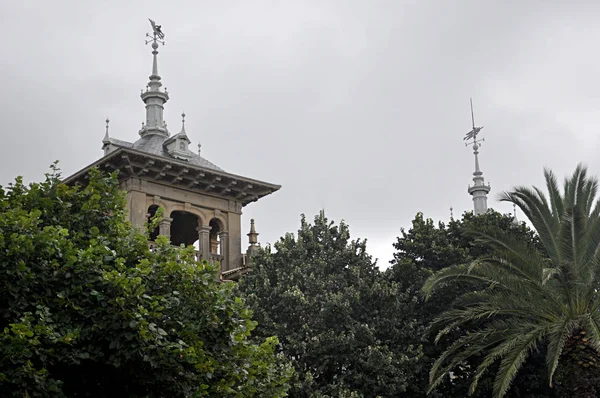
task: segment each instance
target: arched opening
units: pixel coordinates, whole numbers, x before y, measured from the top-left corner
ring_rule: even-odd
[[[190,213],[183,211],[173,211],[170,216],[172,219],[170,229],[170,236],[171,244],[178,246],[182,244],[185,246],[193,245],[198,239],[197,227],[199,223],[198,217]]]
[[[221,223],[218,219],[213,218],[208,225],[211,227],[209,238],[210,246],[210,254],[221,254],[220,249],[220,233],[223,229]]]
[[[147,214],[147,219],[148,223],[150,223],[158,210],[159,206],[155,205],[151,205],[148,209]],[[154,230],[150,231],[149,238],[150,241],[155,241],[157,237],[159,234],[159,229],[158,224]]]

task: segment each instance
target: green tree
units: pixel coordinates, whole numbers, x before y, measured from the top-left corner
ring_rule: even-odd
[[[455,300],[463,294],[476,290],[477,286],[458,282],[448,286],[441,286],[427,302],[422,299],[421,290],[426,280],[435,272],[471,262],[479,257],[492,254],[490,248],[475,241],[468,232],[473,229],[493,229],[504,235],[511,236],[535,248],[540,247],[536,234],[522,222],[516,223],[512,215],[503,215],[490,209],[486,214],[476,216],[471,212],[466,212],[461,219],[453,219],[446,223],[440,222],[436,224],[430,219],[425,219],[422,213],[418,213],[408,230],[401,229],[401,233],[394,245],[396,251],[391,267],[386,270],[386,275],[400,287],[404,293],[412,296],[416,303],[413,317],[420,320],[424,328],[428,328],[431,322],[441,313],[451,308]],[[417,382],[410,386],[405,396],[414,397],[426,397],[430,369],[434,361],[459,331],[455,330],[439,342],[434,342],[435,334],[428,332],[414,337],[415,344],[422,344],[424,354],[413,368]],[[437,397],[462,396],[468,395],[469,380],[478,363],[478,359],[476,355],[455,368],[451,379],[448,375],[429,396]],[[539,362],[544,360],[536,355],[527,365],[525,370],[511,392],[512,397],[541,397],[548,396],[544,383],[544,372],[540,370]],[[492,382],[490,377],[484,377],[477,392],[480,397],[490,397]]]
[[[471,380],[471,391],[475,390],[480,379],[490,367],[497,364],[492,396],[501,397],[506,395],[514,379],[532,353],[544,349],[550,385],[555,384],[561,397],[597,397],[600,384],[600,323],[598,290],[600,275],[600,202],[596,200],[598,185],[597,178],[588,177],[586,168],[579,164],[573,175],[565,180],[562,192],[553,173],[546,169],[544,173],[548,195],[538,188],[518,187],[502,195],[502,200],[516,204],[528,218],[537,232],[543,251],[536,250],[522,240],[484,228],[473,231],[473,235],[493,253],[469,264],[443,270],[429,279],[423,289],[428,294],[442,285],[453,285],[456,281],[473,282],[485,288],[461,296],[454,308],[440,315],[436,322],[441,337],[458,328],[462,332],[436,361],[431,371],[431,388],[435,387],[454,367],[475,355],[484,354]]]
[[[195,262],[192,249],[173,248],[163,236],[158,240],[156,252],[149,252],[146,235],[136,232],[125,219],[123,194],[119,190],[116,175],[106,176],[92,169],[87,187],[70,187],[60,183],[56,166],[44,182],[25,186],[19,178],[5,189],[0,188],[0,396],[37,397],[104,397],[109,396],[148,397],[281,397],[286,395],[291,368],[275,356],[278,339],[269,337],[257,345],[248,339],[256,324],[242,301],[232,293],[233,284],[216,282],[216,269],[208,264]]]
[[[282,353],[292,361],[296,373],[290,397],[401,397],[411,382],[412,367],[420,357],[420,348],[407,343],[412,335],[422,333],[414,319],[408,316],[414,303],[381,273],[366,250],[366,241],[351,240],[348,226],[343,222],[338,225],[329,222],[323,212],[314,218],[314,224],[308,223],[303,215],[297,237],[288,233],[274,244],[275,252],[268,247],[253,257],[253,271],[245,276],[238,286],[258,321],[257,335],[262,337],[276,335],[280,338]]]

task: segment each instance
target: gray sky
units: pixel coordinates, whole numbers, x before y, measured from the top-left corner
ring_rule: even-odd
[[[448,220],[451,205],[456,216],[473,207],[466,190],[474,170],[472,151],[462,145],[462,138],[470,129],[469,96],[473,97],[477,125],[484,125],[481,167],[492,188],[489,205],[504,213],[513,209],[496,201],[497,193],[520,184],[543,184],[542,168],[549,165],[561,178],[583,160],[597,174],[600,164],[596,150],[600,123],[599,3],[588,1],[385,1],[381,0],[125,1],[7,0],[0,2],[1,52],[3,144],[0,148],[0,184],[6,184],[19,174],[29,181],[42,179],[52,161],[59,159],[65,176],[100,158],[105,117],[111,118],[111,136],[133,142],[146,112],[139,95],[151,71],[151,49],[143,44],[149,17],[162,25],[167,44],[159,50],[159,71],[172,99],[166,104],[165,117],[172,132],[180,130],[180,112],[186,111],[186,130],[194,146],[201,141],[203,156],[227,171],[284,186],[280,191],[244,208],[243,230],[254,216],[263,244],[298,229],[301,212],[311,218],[323,207],[330,219],[347,221],[354,237],[368,237],[370,251],[384,267],[392,257],[394,241],[401,227],[408,227],[417,210],[436,220]]]

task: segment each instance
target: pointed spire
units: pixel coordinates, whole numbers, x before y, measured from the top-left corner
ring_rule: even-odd
[[[251,226],[250,227],[250,231],[247,235],[249,238],[249,242],[251,247],[257,246],[258,242],[258,235],[259,235],[256,231],[255,227],[255,223],[254,219],[251,219],[250,222]]]
[[[105,135],[102,142],[103,142],[104,145],[106,145],[110,144],[109,129],[109,125],[110,121],[108,118],[105,120],[106,124],[106,130]]]
[[[256,231],[255,226],[254,219],[250,219],[250,231],[247,235],[249,238],[249,245],[247,249],[246,253],[248,257],[252,257],[256,252],[259,248],[258,241],[258,235],[259,235]]]
[[[157,134],[170,136],[165,122],[163,118],[163,114],[164,104],[168,101],[169,97],[168,93],[166,89],[161,91],[161,78],[158,72],[158,59],[157,59],[159,43],[164,45],[164,36],[160,25],[156,25],[154,21],[150,20],[153,31],[153,35],[145,34],[151,40],[146,40],[146,44],[152,43],[152,53],[153,57],[152,70],[146,90],[141,93],[141,97],[146,105],[146,120],[145,125],[140,131],[140,135],[143,136],[150,134]]]
[[[487,186],[484,181],[483,174],[480,168],[479,159],[479,153],[480,143],[486,139],[478,139],[477,136],[484,127],[475,127],[472,100],[471,101],[472,130],[465,136],[464,140],[467,141],[466,146],[471,145],[472,143],[475,160],[475,170],[473,174],[474,185],[468,187],[468,193],[473,196],[474,208],[474,214],[477,215],[483,214],[487,212],[487,194],[492,190],[488,182]]]
[[[106,122],[105,133],[105,135],[102,141],[103,145],[102,146],[103,151],[104,149],[104,154],[105,156],[110,152],[112,147],[111,144],[111,140],[109,134],[109,123],[110,121],[107,117],[105,121]]]
[[[513,218],[514,218],[513,222],[517,224],[518,224],[519,220],[518,222],[517,215],[516,204],[513,203]]]
[[[185,130],[185,119],[186,115],[185,112],[182,112],[181,117],[182,115],[182,128],[180,134],[182,134],[186,135]]]

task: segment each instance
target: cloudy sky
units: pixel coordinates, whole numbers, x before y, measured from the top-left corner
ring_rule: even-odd
[[[493,185],[490,206],[505,213],[513,209],[496,201],[497,192],[522,184],[542,184],[542,168],[549,165],[561,177],[571,172],[579,161],[587,163],[593,173],[600,173],[597,145],[600,132],[600,26],[597,22],[600,4],[589,1],[378,0],[126,1],[7,0],[0,2],[1,52],[0,56],[2,133],[0,183],[4,185],[20,174],[28,181],[39,180],[54,160],[59,160],[65,176],[100,158],[105,117],[111,118],[111,136],[134,142],[145,113],[139,94],[151,71],[151,49],[143,44],[149,17],[161,24],[167,40],[159,55],[159,71],[171,96],[164,114],[172,132],[179,130],[181,111],[187,112],[186,129],[195,146],[200,141],[204,156],[227,171],[282,185],[282,190],[244,208],[244,230],[254,216],[262,242],[272,242],[286,232],[296,232],[301,212],[312,218],[322,208],[331,219],[347,221],[354,237],[368,238],[371,252],[383,267],[392,257],[394,239],[419,210],[435,220],[448,220],[451,205],[456,215],[473,208],[466,190],[473,173],[473,154],[461,141],[470,128],[469,97],[474,99],[476,123],[485,126],[481,162],[485,178]]]

